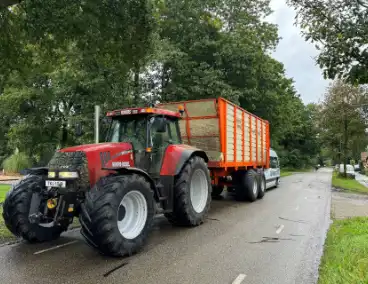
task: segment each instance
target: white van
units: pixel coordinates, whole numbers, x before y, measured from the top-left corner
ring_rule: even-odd
[[[346,167],[346,172],[348,176],[355,177],[356,174],[354,168],[351,164],[347,164]],[[344,173],[344,164],[340,164],[339,171],[341,174]]]
[[[274,187],[278,187],[279,183],[280,175],[280,165],[278,156],[276,152],[272,149],[270,149],[270,168],[265,170],[264,173],[266,181],[266,189]]]

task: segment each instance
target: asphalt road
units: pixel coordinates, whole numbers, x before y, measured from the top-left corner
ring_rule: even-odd
[[[138,255],[121,259],[101,256],[86,245],[78,230],[70,232],[56,242],[36,245],[19,244],[0,247],[0,275],[1,283],[38,283],[84,283],[120,283],[129,284],[134,283],[173,284],[196,283],[200,284],[249,283],[286,284],[290,283],[311,284],[316,282],[318,267],[326,231],[329,223],[331,171],[322,168],[318,172],[299,174],[283,178],[279,188],[267,192],[264,198],[253,203],[238,203],[229,195],[222,200],[214,201],[208,220],[202,226],[190,229],[186,228],[174,228],[162,217],[157,217],[157,225],[145,248]]]

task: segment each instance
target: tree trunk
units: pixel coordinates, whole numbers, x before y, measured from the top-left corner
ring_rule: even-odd
[[[347,165],[346,167],[347,161],[347,153],[348,135],[348,123],[346,115],[346,112],[344,115],[344,136],[343,153],[344,173],[344,177],[347,177],[347,172],[346,174],[347,169]]]
[[[167,64],[164,63],[163,65],[161,77],[161,99],[163,102],[167,102],[167,88],[166,90],[168,83],[168,69]]]
[[[134,99],[133,103],[135,107],[138,107],[139,103],[140,92],[139,88],[140,84],[139,79],[140,69],[138,64],[135,64],[134,73],[133,91],[134,93],[133,95]]]
[[[67,128],[67,124],[65,123],[63,123],[61,131],[62,131],[61,136],[61,148],[63,148],[67,145],[68,135]]]

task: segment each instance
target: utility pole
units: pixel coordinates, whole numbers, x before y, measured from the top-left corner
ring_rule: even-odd
[[[99,129],[100,113],[100,107],[101,106],[97,105],[95,107],[95,142],[96,144],[99,143]]]

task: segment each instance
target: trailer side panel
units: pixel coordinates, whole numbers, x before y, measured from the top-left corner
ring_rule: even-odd
[[[209,168],[233,168],[262,167],[267,168],[269,165],[269,149],[270,145],[269,136],[269,126],[268,122],[250,113],[236,105],[222,98],[217,99],[209,99],[162,104],[158,107],[170,110],[177,110],[180,105],[184,107],[183,119],[179,122],[183,142],[201,149],[205,151],[209,157]]]

